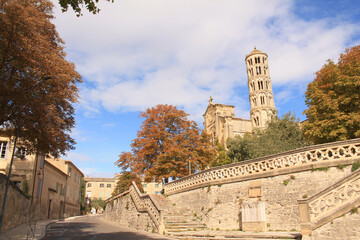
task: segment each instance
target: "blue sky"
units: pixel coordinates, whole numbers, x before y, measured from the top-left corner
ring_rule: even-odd
[[[96,15],[86,14],[78,19],[73,12],[61,13],[56,3],[54,24],[66,44],[67,59],[76,64],[77,70],[83,75],[84,83],[79,85],[81,100],[76,106],[76,116],[77,124],[71,133],[77,142],[76,150],[69,152],[64,158],[71,160],[87,175],[93,177],[112,177],[119,170],[114,164],[121,152],[130,150],[131,140],[135,138],[142,120],[138,118],[139,112],[158,104],[173,104],[184,110],[202,127],[202,116],[207,106],[209,97],[213,96],[214,102],[235,105],[235,116],[249,119],[249,106],[247,80],[244,58],[255,46],[268,54],[270,75],[272,80],[276,106],[280,116],[290,111],[295,113],[302,121],[306,118],[301,113],[306,109],[304,95],[307,84],[313,80],[315,74],[328,59],[337,60],[339,56],[346,48],[360,44],[360,1],[340,0],[313,1],[309,0],[294,1],[286,0],[261,1],[225,0],[115,0],[116,3],[100,2],[101,12]]]

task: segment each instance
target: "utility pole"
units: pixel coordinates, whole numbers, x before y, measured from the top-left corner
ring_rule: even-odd
[[[6,186],[5,191],[2,208],[0,218],[0,232],[1,232],[3,220],[5,213],[5,209],[7,197],[8,190],[10,182],[11,173],[12,169],[13,161],[16,148],[16,145],[19,133],[19,128],[15,128],[15,129],[16,134],[14,144],[13,151],[10,164],[9,171],[7,178]]]

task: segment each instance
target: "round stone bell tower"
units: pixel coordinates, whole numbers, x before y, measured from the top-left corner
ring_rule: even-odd
[[[253,129],[258,128],[263,129],[267,127],[267,124],[276,113],[272,88],[271,79],[269,73],[268,62],[268,58],[267,54],[254,48],[254,49],[251,53],[247,55],[245,59],[247,68],[248,81],[249,93],[249,98],[251,107],[250,116],[252,124]]]

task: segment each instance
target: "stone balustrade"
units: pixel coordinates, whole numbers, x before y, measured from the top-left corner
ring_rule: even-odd
[[[263,177],[267,177],[294,172],[299,172],[313,169],[314,168],[336,166],[340,164],[350,164],[356,161],[360,160],[360,138],[355,139],[311,146],[282,153],[236,163],[213,168],[185,177],[179,179],[165,185],[165,194],[170,195],[212,185],[242,181]]]
[[[146,194],[142,194],[135,183],[133,181],[129,189],[129,190],[126,191],[111,198],[106,201],[107,203],[125,195],[130,194],[131,197],[136,208],[138,212],[147,212],[150,217],[158,229],[159,233],[162,233],[164,229],[163,213],[163,209],[160,208],[156,202],[156,200],[150,195]]]
[[[306,200],[298,200],[302,233],[304,235],[310,235],[312,231],[340,216],[341,216],[348,212],[355,207],[360,206],[360,169],[335,184],[327,188]]]

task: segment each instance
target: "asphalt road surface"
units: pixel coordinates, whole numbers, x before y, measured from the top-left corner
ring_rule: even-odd
[[[55,223],[49,224],[46,228],[46,235],[42,240],[110,240],[114,239],[119,240],[167,240],[172,239],[157,234],[149,233],[142,231],[138,231],[134,229],[128,228],[106,220],[101,216],[85,216],[72,219],[68,219],[64,221],[59,221]]]

